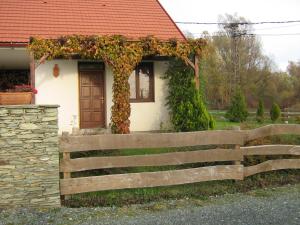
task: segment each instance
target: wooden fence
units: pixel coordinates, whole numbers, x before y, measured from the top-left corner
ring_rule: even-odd
[[[298,109],[297,111],[290,109],[286,108],[281,111],[281,120],[284,121],[294,122],[295,120],[299,120],[300,116],[300,112]],[[222,117],[223,118],[225,117],[226,111],[222,110],[211,110],[210,112],[213,117],[217,119]],[[247,120],[253,121],[251,120],[256,120],[256,111],[252,111],[254,110],[248,112],[249,114]],[[270,114],[269,110],[265,110],[264,115],[265,119],[270,118]]]
[[[123,135],[102,135],[80,136],[62,136],[60,142],[60,149],[63,154],[63,158],[60,164],[60,171],[64,176],[60,181],[61,195],[68,195],[78,193],[108,190],[119,189],[165,186],[192,183],[205,181],[233,179],[237,180],[241,180],[248,176],[267,171],[286,169],[300,169],[300,159],[284,159],[270,160],[254,166],[244,167],[242,163],[244,156],[259,155],[300,155],[300,146],[288,145],[264,145],[260,146],[240,147],[249,141],[273,135],[292,134],[300,135],[300,125],[270,125],[252,130],[241,130],[206,131],[179,133],[146,133]],[[201,150],[155,154],[126,156],[116,156],[88,157],[71,159],[70,153],[89,151],[117,149],[121,151],[124,149],[163,148],[193,146],[201,146],[206,145],[222,146],[226,145],[235,146],[231,149],[218,148],[210,150]],[[207,162],[232,162],[230,165],[220,165],[186,169],[172,170],[167,171],[134,173],[94,176],[72,178],[70,173],[75,172],[99,169],[151,166],[181,165],[190,163]]]

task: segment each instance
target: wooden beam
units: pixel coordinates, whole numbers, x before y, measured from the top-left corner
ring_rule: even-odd
[[[195,79],[196,89],[199,90],[200,90],[200,86],[199,73],[199,56],[197,55],[195,55],[194,72],[195,70]]]
[[[190,59],[186,58],[185,60],[195,71],[195,65],[194,64]]]
[[[243,165],[227,165],[225,166],[215,166],[198,168],[166,171],[154,172],[146,172],[138,173],[122,174],[99,176],[85,177],[66,179],[60,179],[60,185],[61,195],[65,195],[88,192],[110,190],[134,188],[154,187],[184,184],[200,182],[204,181],[221,180],[233,179],[240,180],[244,179],[243,172]]]
[[[214,149],[212,150],[203,150],[187,152],[179,152],[158,154],[127,156],[96,157],[81,158],[73,159],[68,158],[63,158],[60,165],[60,172],[74,172],[90,170],[98,169],[111,168],[135,167],[144,166],[156,166],[179,165],[191,163],[205,162],[226,161],[233,161],[231,160],[243,161],[243,154],[242,150],[220,149]]]
[[[35,69],[39,67],[38,66],[45,62],[48,57],[49,57],[49,53],[46,53],[37,63],[35,66]]]
[[[82,151],[105,150],[117,149],[136,148],[142,149],[145,148],[154,148],[177,147],[207,145],[214,145],[235,144],[243,145],[244,141],[244,135],[242,131],[225,130],[221,131],[214,130],[216,131],[200,131],[194,132],[172,133],[148,133],[126,134],[115,134],[83,136],[69,136],[60,138],[60,152],[78,152]]]
[[[247,130],[243,131],[245,135],[245,141],[249,141],[270,136],[277,135],[289,134],[300,135],[300,125],[296,124],[271,124],[273,125],[269,125],[262,127],[261,127],[251,130]]]
[[[244,155],[246,156],[255,155],[299,155],[300,157],[300,146],[292,145],[263,145],[259,146],[249,146],[240,148],[244,151]]]
[[[278,160],[269,160],[254,166],[244,167],[244,176],[246,177],[259,173],[277,170],[290,169],[300,169],[300,159],[280,159]]]
[[[36,69],[34,57],[33,53],[31,51],[30,56],[30,84],[33,89],[35,88],[35,69]],[[31,104],[35,104],[35,94],[33,94],[32,97]]]

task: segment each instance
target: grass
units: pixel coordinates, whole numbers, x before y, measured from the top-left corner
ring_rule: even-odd
[[[225,181],[213,181],[165,187],[145,188],[96,192],[79,194],[73,195],[70,199],[65,201],[65,205],[70,207],[111,206],[121,206],[133,204],[149,203],[157,201],[173,199],[184,199],[188,198],[197,201],[204,201],[212,196],[236,193],[239,192],[243,193],[267,187],[275,187],[287,184],[297,184],[300,180],[300,174],[299,170],[284,170],[280,171],[276,171],[259,174],[249,177],[242,181],[227,180]],[[200,163],[196,164],[190,164],[179,166],[149,167],[122,168],[103,170],[98,170],[78,173],[74,174],[75,176],[90,175],[101,175],[110,174],[131,173],[149,171],[158,171],[180,169],[203,166],[216,165],[216,163]],[[121,155],[124,156],[136,155],[155,154],[179,151],[190,151],[202,149],[215,146],[195,146],[197,147],[173,148],[143,149],[126,149],[121,151],[117,150],[113,151],[89,152],[86,156],[100,155],[105,156]],[[295,135],[281,135],[259,140],[249,144],[295,144],[300,145],[300,137]],[[269,124],[268,121],[263,124],[259,124],[254,121],[249,121],[245,123],[235,123],[224,121],[217,121],[216,129],[230,129],[234,126],[241,126],[242,129],[251,129]],[[265,157],[251,157],[246,160],[245,164],[249,165],[258,163],[271,158]],[[259,196],[263,196],[265,194],[259,190],[252,194]]]

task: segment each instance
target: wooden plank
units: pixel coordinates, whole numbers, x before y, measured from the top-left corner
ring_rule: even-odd
[[[215,149],[213,150],[203,150],[187,152],[179,152],[159,154],[144,155],[132,156],[124,156],[102,157],[98,157],[80,158],[68,160],[62,160],[60,167],[60,172],[72,172],[108,168],[134,167],[145,166],[157,166],[176,165],[180,165],[190,163],[204,162],[227,161],[234,161],[232,160],[243,161],[243,154],[241,150],[221,149]]]
[[[200,86],[199,71],[199,56],[196,54],[194,58],[194,68],[195,78],[194,76],[196,88],[198,90],[200,90]]]
[[[244,175],[245,177],[253,175],[259,173],[270,171],[286,169],[300,169],[300,159],[282,159],[278,160],[269,160],[260,164],[253,166],[248,167],[244,167]]]
[[[225,131],[200,131],[196,132],[174,133],[151,133],[129,134],[112,134],[102,135],[80,136],[68,136],[60,138],[60,148],[62,152],[73,152],[97,150],[123,149],[134,148],[153,148],[176,147],[206,145],[240,144],[243,145],[244,135],[242,132],[238,131],[227,130]]]
[[[155,172],[134,173],[128,174],[124,174],[100,176],[87,177],[67,179],[60,180],[60,184],[61,194],[64,195],[79,193],[98,191],[119,189],[138,188],[162,186],[176,185],[206,181],[233,179],[243,179],[243,165],[228,165],[226,166],[217,166],[198,168],[179,170]]]
[[[36,71],[34,56],[33,52],[30,52],[30,84],[32,88],[35,88],[35,69]],[[35,94],[32,95],[31,104],[35,104]]]
[[[241,163],[242,160],[243,162],[243,156],[242,159],[234,161],[234,165],[240,165]],[[236,145],[235,146],[235,151],[239,152],[240,150],[240,145],[238,144]],[[236,126],[232,129],[240,131],[240,126]]]
[[[63,161],[70,161],[70,153],[68,153],[64,152],[63,155]],[[64,171],[63,176],[64,180],[65,179],[71,178],[71,173],[67,171]]]
[[[294,124],[275,124],[273,125],[269,125],[252,130],[244,131],[245,137],[245,141],[249,141],[269,136],[276,135],[291,134],[300,135],[300,125]]]
[[[241,158],[234,161],[235,166],[236,165],[240,165],[241,163],[241,161],[243,161],[244,156],[243,158],[243,152],[240,148],[240,145],[235,145],[235,147],[234,151],[236,152],[240,152],[240,153],[242,156]]]
[[[244,155],[287,155],[300,155],[300,146],[292,145],[264,145],[260,146],[255,146],[243,147],[240,149],[244,150]]]

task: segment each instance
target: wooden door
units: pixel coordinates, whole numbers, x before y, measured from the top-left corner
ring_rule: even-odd
[[[105,97],[104,74],[104,70],[89,70],[85,71],[79,71],[80,99],[80,128],[83,129],[96,128],[105,127]]]

